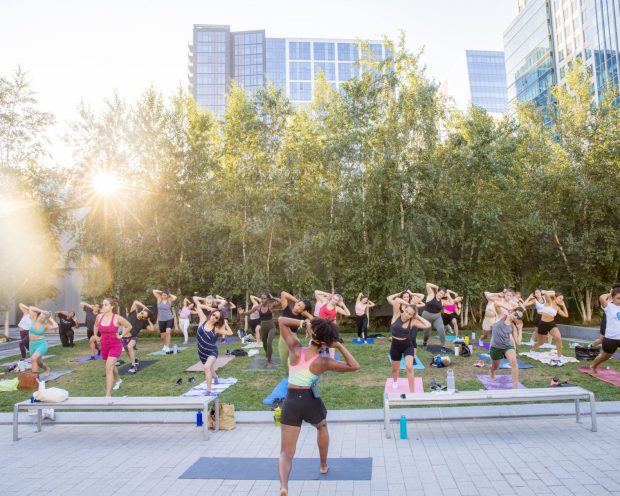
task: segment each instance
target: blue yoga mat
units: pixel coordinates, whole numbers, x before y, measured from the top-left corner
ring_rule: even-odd
[[[526,363],[519,359],[517,359],[518,369],[528,369],[533,368],[533,365]],[[506,359],[502,359],[500,362],[499,369],[511,369],[510,362]],[[491,362],[491,358],[489,354],[483,353],[479,353],[477,356],[488,364],[492,363]]]
[[[425,369],[425,367],[416,355],[413,368],[418,370]],[[404,356],[401,359],[400,366],[400,370],[404,370],[406,369]],[[392,361],[389,353],[388,352],[387,357],[388,361],[391,366]]]
[[[275,387],[271,394],[270,394],[263,400],[263,404],[271,406],[276,399],[281,399],[286,397],[288,386],[288,378],[283,378]]]
[[[201,457],[181,475],[179,479],[210,479],[233,480],[279,480],[278,458],[261,458],[247,457],[243,458],[231,457]],[[319,460],[318,456],[314,458],[293,458],[290,480],[319,480],[323,481],[346,480],[371,480],[372,470],[372,458],[328,458],[329,470],[328,474],[319,474]]]
[[[456,338],[456,336],[452,335],[446,335],[445,338],[446,341],[454,341]],[[435,339],[440,340],[440,336],[436,335],[435,338]]]

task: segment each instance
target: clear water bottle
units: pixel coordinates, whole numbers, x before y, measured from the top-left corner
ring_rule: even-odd
[[[174,344],[173,349],[173,354],[177,354],[178,352],[178,348],[177,344]]]
[[[454,372],[452,368],[447,369],[447,392],[450,393],[454,393],[455,391],[455,379]]]

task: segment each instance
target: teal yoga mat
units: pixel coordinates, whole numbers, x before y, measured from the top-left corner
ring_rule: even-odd
[[[425,367],[417,356],[416,355],[413,368],[418,370],[425,369]],[[401,359],[400,366],[400,370],[405,370],[406,366],[405,365],[405,360],[403,356]],[[391,366],[392,361],[389,353],[388,352],[387,357],[388,362]]]
[[[526,363],[519,359],[518,358],[517,363],[519,369],[528,369],[533,368],[533,365]],[[489,354],[483,353],[479,353],[477,356],[488,364],[492,362]],[[502,359],[500,362],[499,369],[512,369],[507,359]]]

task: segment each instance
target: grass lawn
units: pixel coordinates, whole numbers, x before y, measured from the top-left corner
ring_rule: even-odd
[[[386,339],[379,339],[372,345],[347,345],[362,367],[357,373],[343,374],[328,373],[322,377],[320,384],[321,395],[328,409],[361,409],[382,407],[382,393],[386,378],[392,373],[387,358],[390,342]],[[121,389],[113,394],[120,396],[178,396],[190,388],[187,379],[193,375],[199,384],[203,379],[203,373],[185,373],[185,369],[198,361],[196,345],[190,345],[188,349],[177,355],[171,355],[150,357],[146,353],[160,349],[160,340],[156,337],[140,337],[138,357],[142,360],[158,360],[158,362],[140,371],[135,375],[125,375]],[[81,341],[73,348],[51,347],[49,353],[56,355],[48,361],[52,370],[73,369],[74,373],[64,376],[52,383],[47,383],[48,387],[56,386],[67,389],[72,396],[104,396],[104,361],[71,362],[72,358],[89,354],[86,341]],[[237,410],[268,410],[261,402],[284,376],[283,370],[250,372],[244,370],[251,359],[250,357],[237,357],[217,372],[222,377],[236,377],[239,382],[224,392],[221,397],[222,401],[234,404]],[[535,366],[531,369],[520,370],[520,380],[527,387],[546,387],[553,376],[593,391],[599,401],[620,399],[620,389],[577,371],[577,367],[590,363],[568,364],[558,369],[524,357],[519,358]],[[486,369],[472,367],[476,354],[482,350],[475,347],[472,358],[452,357],[457,389],[464,390],[478,390],[482,387],[475,376],[486,373]],[[429,368],[432,354],[420,349],[419,356],[426,368],[415,372],[417,376],[422,377],[428,392],[431,379],[446,384],[446,369]],[[29,391],[0,392],[0,411],[11,411],[14,403],[29,398]],[[220,355],[224,355],[226,350],[240,347],[240,343],[236,342],[229,345],[219,345]],[[620,360],[612,359],[605,364],[620,371]],[[344,343],[350,343],[354,334],[343,333]],[[565,340],[565,355],[575,355]],[[16,374],[2,373],[0,379],[14,378]],[[176,382],[181,376],[184,380],[182,386],[176,386]],[[0,364],[15,360],[19,356],[2,360]],[[521,346],[518,351],[529,351],[529,346]],[[498,374],[509,374],[510,370],[500,370]],[[124,352],[122,359],[128,363],[128,358]],[[277,353],[277,336],[273,343]],[[401,378],[406,376],[401,370]]]

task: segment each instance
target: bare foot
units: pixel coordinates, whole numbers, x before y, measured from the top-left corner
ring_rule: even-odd
[[[273,366],[269,361],[266,366],[267,369],[269,369],[273,368]]]
[[[329,470],[329,466],[327,465],[323,466],[322,464],[320,468],[320,473],[322,474],[326,474]]]
[[[281,488],[280,491],[280,496],[288,496],[288,490],[286,489]]]
[[[495,371],[493,369],[489,369],[489,376],[491,380],[495,380],[496,378]]]
[[[591,366],[590,369],[590,370],[593,375],[597,375],[597,368],[595,368]]]

